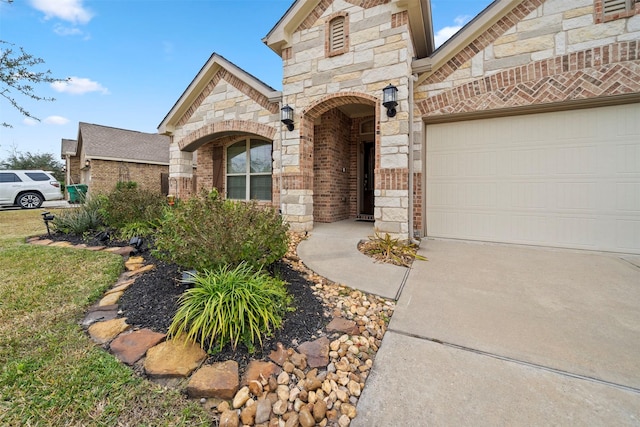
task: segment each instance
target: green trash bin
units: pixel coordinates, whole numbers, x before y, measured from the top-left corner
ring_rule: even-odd
[[[84,184],[78,184],[76,185],[67,185],[66,188],[69,194],[69,203],[84,203],[86,196],[88,186]]]

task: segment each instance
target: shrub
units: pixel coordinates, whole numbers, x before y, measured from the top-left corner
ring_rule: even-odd
[[[61,233],[70,234],[81,235],[88,232],[98,230],[104,226],[104,219],[102,213],[102,208],[104,199],[99,197],[95,197],[85,201],[85,203],[75,208],[62,210],[54,219],[52,223],[53,230]]]
[[[116,184],[116,190],[131,189],[136,189],[137,187],[137,182],[133,181],[118,181]]]
[[[202,347],[211,350],[214,344],[219,352],[229,342],[234,350],[241,341],[251,352],[257,340],[262,347],[262,336],[270,334],[281,326],[282,318],[291,304],[291,299],[288,295],[283,282],[260,271],[256,272],[247,264],[241,264],[234,268],[224,266],[212,271],[207,270],[200,274],[192,273],[188,282],[193,283],[194,287],[185,291],[179,299],[179,307],[168,330],[169,336],[184,335],[191,340],[198,341]]]
[[[132,223],[128,223],[118,230],[118,236],[123,239],[128,240],[136,236],[140,237],[144,237],[151,236],[155,231],[157,227],[154,222],[134,222]]]
[[[135,183],[127,182],[117,186],[114,190],[106,195],[106,200],[103,211],[106,223],[110,227],[121,229],[130,224],[137,223],[142,224],[146,223],[151,224],[156,221],[162,216],[163,210],[166,205],[165,198],[161,194],[138,188]]]
[[[245,202],[222,200],[215,190],[210,193],[203,192],[198,196],[177,204],[173,209],[169,209],[158,229],[155,242],[157,250],[155,255],[185,267],[201,271],[227,265],[234,267],[243,262],[257,270],[278,260],[285,254],[288,248],[287,226],[275,209],[258,205],[254,202]]]

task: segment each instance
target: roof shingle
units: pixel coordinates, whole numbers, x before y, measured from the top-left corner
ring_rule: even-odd
[[[130,161],[145,163],[154,163],[169,164],[169,153],[170,137],[163,135],[139,132],[99,125],[80,122],[78,139],[81,140],[84,151],[86,157]]]

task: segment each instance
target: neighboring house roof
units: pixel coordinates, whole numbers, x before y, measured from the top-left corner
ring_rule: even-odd
[[[316,8],[322,2],[326,4],[326,0],[296,0],[266,36],[262,40],[265,44],[280,56],[284,47],[292,45],[292,36],[295,31]],[[435,47],[430,0],[401,0],[397,2],[407,7],[411,35],[417,58],[424,58],[428,56],[434,51]]]
[[[223,69],[268,99],[269,102],[280,102],[282,94],[271,87],[218,54],[214,52],[170,110],[158,127],[160,135],[168,132],[172,132],[175,124],[188,110],[219,70]]]
[[[79,127],[78,140],[82,147],[85,159],[96,159],[169,165],[169,152],[170,138],[164,135],[146,133],[80,122]]]
[[[74,156],[77,154],[78,142],[77,140],[66,139],[62,139],[61,144],[61,158],[65,158],[65,156]]]

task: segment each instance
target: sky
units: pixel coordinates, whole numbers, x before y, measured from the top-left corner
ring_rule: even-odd
[[[36,154],[52,153],[59,159],[61,139],[76,139],[79,121],[144,132],[155,133],[159,124],[212,54],[217,53],[277,90],[282,90],[282,63],[280,58],[261,41],[292,4],[294,0],[12,0],[0,0],[0,40],[10,43],[0,45],[0,49],[12,48],[16,53],[21,48],[35,57],[43,59],[45,63],[33,67],[33,71],[51,71],[51,76],[68,82],[46,83],[34,86],[35,94],[55,101],[33,101],[13,91],[13,95],[20,105],[41,121],[25,117],[0,96],[0,121],[11,124],[12,128],[0,127],[0,159],[6,158],[14,151]],[[434,31],[437,44],[441,44],[490,4],[492,0],[431,0]]]

